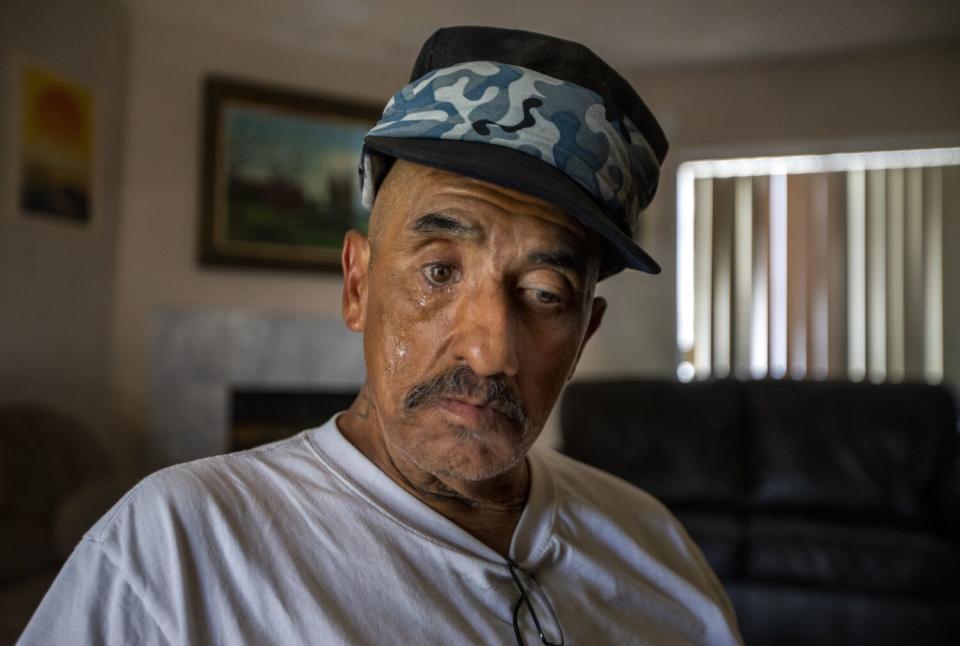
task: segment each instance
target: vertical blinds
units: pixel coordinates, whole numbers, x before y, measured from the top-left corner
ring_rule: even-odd
[[[960,148],[928,150],[688,162],[678,170],[678,376],[682,379],[735,376],[739,378],[842,378],[899,381],[905,379],[942,380],[944,369],[944,294],[960,291],[960,277],[945,269],[944,257],[960,239],[952,233],[960,217]]]

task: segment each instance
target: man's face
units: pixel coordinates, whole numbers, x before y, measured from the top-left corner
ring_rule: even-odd
[[[600,322],[605,302],[592,296],[599,264],[599,245],[594,234],[552,205],[522,193],[424,166],[398,160],[377,197],[370,245],[357,233],[348,235],[344,256],[345,285],[344,312],[349,327],[363,331],[368,393],[388,450],[437,477],[474,481],[487,480],[517,466],[540,432],[587,339]]]

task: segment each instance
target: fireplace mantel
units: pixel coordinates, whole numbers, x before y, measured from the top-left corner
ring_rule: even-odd
[[[349,331],[340,319],[266,311],[198,308],[163,308],[156,313],[153,320],[151,372],[150,426],[146,450],[147,464],[154,468],[226,452],[230,443],[230,393],[235,387],[273,389],[346,391],[359,389],[363,382],[364,368],[361,336]]]

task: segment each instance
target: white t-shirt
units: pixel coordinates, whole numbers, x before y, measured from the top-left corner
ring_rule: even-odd
[[[86,534],[64,567],[21,637],[20,644],[472,644],[514,644],[513,608],[520,594],[504,558],[393,482],[341,435],[333,419],[324,425],[275,444],[167,468],[143,480]],[[524,572],[532,573],[556,613],[566,644],[739,644],[734,612],[709,566],[675,518],[648,494],[614,477],[541,447],[528,454],[532,481],[529,499],[512,539],[510,555]],[[540,643],[529,615],[522,609],[518,619],[527,645]]]

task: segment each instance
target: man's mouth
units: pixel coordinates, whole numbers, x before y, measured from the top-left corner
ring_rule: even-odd
[[[487,406],[491,403],[489,399],[464,395],[451,395],[444,398],[446,399],[479,408]]]
[[[482,400],[456,397],[444,397],[437,401],[438,405],[455,416],[460,418],[470,427],[478,427],[488,425],[500,415],[489,403]]]

